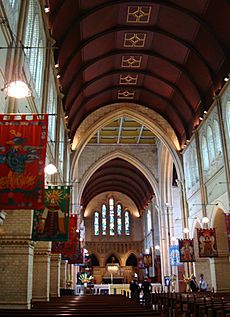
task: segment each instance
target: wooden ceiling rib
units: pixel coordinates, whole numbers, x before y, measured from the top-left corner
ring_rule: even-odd
[[[50,10],[49,17],[50,32],[56,43],[60,77],[59,81],[63,95],[63,106],[68,119],[69,136],[72,140],[78,128],[86,117],[101,107],[109,104],[124,103],[129,103],[142,105],[151,109],[163,116],[173,128],[181,146],[190,138],[193,130],[200,116],[211,106],[214,96],[224,84],[224,78],[230,73],[230,38],[229,34],[230,24],[230,6],[228,1],[218,0],[189,1],[185,0],[153,0],[149,1],[115,0],[49,0]],[[90,142],[101,144],[102,140],[117,142],[126,142],[121,127],[115,137],[103,134],[101,130]],[[129,141],[137,144],[138,136],[134,135]],[[140,133],[139,143],[145,140]],[[140,206],[144,205],[136,201]]]
[[[81,204],[86,207],[90,200],[98,194],[102,193],[106,191],[116,191],[121,192],[125,194],[131,198],[136,204],[140,211],[143,211],[149,201],[153,196],[153,190],[150,184],[144,175],[135,167],[128,162],[118,158],[110,161],[105,164],[101,167],[92,175],[87,184],[83,192]]]

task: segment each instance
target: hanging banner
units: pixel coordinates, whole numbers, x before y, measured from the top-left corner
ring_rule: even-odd
[[[70,187],[58,186],[49,186],[45,191],[45,208],[42,210],[35,210],[33,220],[33,228],[32,239],[35,241],[68,241],[69,212],[70,198]]]
[[[6,115],[0,114],[0,209],[8,210],[9,209],[40,209],[44,208],[44,170],[46,153],[48,122],[48,115],[24,115],[8,114]]]
[[[179,241],[180,261],[181,262],[194,262],[195,260],[194,248],[193,239],[181,239],[177,240]]]
[[[229,252],[230,250],[230,213],[225,213],[225,220],[227,231],[228,244]]]
[[[197,233],[199,252],[199,257],[217,257],[218,255],[216,240],[216,237],[215,228],[211,228],[213,229],[197,229]]]
[[[150,267],[152,264],[152,258],[151,254],[143,254],[143,259],[144,267]]]
[[[173,245],[169,247],[169,251],[170,265],[173,266],[180,266],[183,264],[180,261],[180,257],[179,246],[177,245]]]
[[[69,227],[69,238],[67,242],[53,242],[52,245],[52,253],[61,253],[62,255],[62,260],[68,260],[68,263],[75,264],[79,263],[83,263],[83,248],[81,248],[80,239],[80,235],[78,231],[77,230],[78,226],[77,219],[77,215],[72,215],[70,216]]]

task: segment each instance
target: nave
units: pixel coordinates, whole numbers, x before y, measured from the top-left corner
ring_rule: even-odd
[[[8,317],[43,316],[53,317],[56,316],[70,316],[83,317],[87,316],[104,317],[120,317],[124,316],[137,317],[148,317],[152,316],[163,317],[165,316],[170,317],[230,317],[230,293],[215,292],[183,293],[168,293],[166,292],[152,293],[152,303],[151,307],[146,307],[143,300],[137,301],[130,299],[129,291],[125,291],[119,295],[99,295],[87,294],[79,296],[69,295],[62,296],[58,298],[53,298],[48,302],[32,302],[31,310],[23,309],[0,309],[0,315]]]
[[[85,295],[81,296],[64,296],[57,298],[53,298],[48,302],[40,302],[32,303],[32,307],[31,310],[16,310],[14,309],[0,310],[0,315],[3,315],[7,317],[16,316],[14,317],[39,316],[77,316],[85,316],[106,317],[108,316],[113,317],[117,317],[128,316],[132,317],[139,316],[137,317],[148,316],[160,316],[159,312],[155,312],[150,308],[148,308],[133,300],[123,295]]]

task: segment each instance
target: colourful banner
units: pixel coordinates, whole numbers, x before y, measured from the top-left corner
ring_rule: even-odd
[[[8,210],[9,209],[40,209],[44,208],[44,169],[46,153],[48,122],[48,115],[15,115],[6,115],[0,114],[0,199],[0,209]]]
[[[177,240],[179,241],[180,261],[181,262],[194,262],[195,260],[194,248],[193,239],[181,239]]]
[[[228,244],[229,252],[230,250],[230,213],[225,213],[225,220],[227,231]]]
[[[197,229],[198,244],[199,250],[199,257],[217,257],[218,255],[216,240],[216,237],[215,228],[211,228],[213,229]]]
[[[151,254],[143,254],[143,259],[144,267],[148,267],[152,266],[152,258]]]
[[[180,266],[183,264],[180,261],[180,257],[179,246],[177,245],[172,245],[171,247],[170,245],[169,251],[170,265],[173,266]]]
[[[38,210],[34,211],[33,224],[33,228],[32,239],[35,241],[68,241],[69,212],[70,198],[70,187],[56,186],[49,186],[45,191],[45,208],[42,210]]]
[[[53,242],[52,245],[52,253],[61,253],[62,255],[62,260],[68,260],[69,263],[74,264],[79,263],[83,263],[83,248],[81,248],[80,239],[80,234],[77,230],[78,226],[77,221],[77,215],[71,215],[69,225],[69,238],[67,242]]]

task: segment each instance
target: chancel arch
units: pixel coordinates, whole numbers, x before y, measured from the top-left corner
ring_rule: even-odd
[[[82,195],[83,192],[91,176],[101,167],[108,162],[116,158],[119,158],[124,160],[128,162],[138,169],[146,178],[149,182],[152,187],[158,201],[159,197],[159,191],[157,181],[151,170],[147,169],[149,168],[139,160],[126,152],[119,150],[115,150],[102,157],[93,164],[86,172],[80,182],[78,190],[78,203],[80,203]]]
[[[97,131],[108,123],[121,116],[129,117],[139,122],[145,126],[156,135],[163,144],[167,147],[173,158],[175,166],[177,170],[178,176],[179,179],[183,179],[183,171],[181,163],[177,151],[180,150],[180,145],[177,137],[171,126],[169,124],[162,116],[158,114],[154,111],[140,105],[128,103],[117,104],[109,105],[102,107],[91,114],[87,117],[79,127],[75,135],[71,148],[75,150],[75,154],[72,163],[70,172],[73,180],[78,178],[78,172],[76,168],[81,153],[91,138]],[[135,112],[132,110],[135,106]]]

